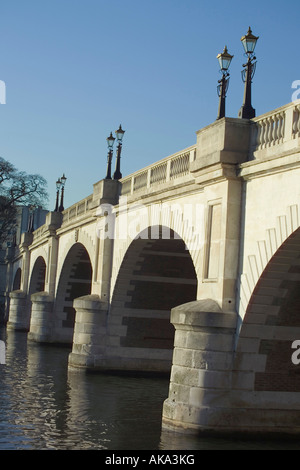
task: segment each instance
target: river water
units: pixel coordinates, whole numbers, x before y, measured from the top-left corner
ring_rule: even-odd
[[[26,333],[7,331],[0,327],[0,340],[4,341],[6,346],[6,363],[0,366],[0,450],[44,450],[48,449],[75,450],[151,450],[155,451],[180,450],[259,449],[300,449],[300,442],[260,441],[242,441],[199,437],[161,431],[161,417],[163,402],[168,395],[168,380],[164,378],[149,378],[117,376],[112,375],[75,373],[68,371],[68,361],[69,349],[55,346],[38,344],[28,341]]]

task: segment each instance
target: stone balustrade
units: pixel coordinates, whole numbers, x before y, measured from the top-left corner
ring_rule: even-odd
[[[276,153],[278,155],[279,150],[286,151],[298,146],[297,138],[300,136],[300,100],[289,104],[253,119],[252,122],[253,123],[251,135],[250,155],[250,159],[261,159]],[[279,146],[283,147],[281,150]]]
[[[131,195],[139,191],[151,188],[152,189],[159,184],[168,183],[189,173],[190,163],[195,160],[196,152],[196,146],[194,145],[182,151],[172,155],[158,162],[132,174],[125,178],[121,179],[122,186],[121,191],[121,195]]]
[[[91,195],[71,206],[63,212],[63,218],[62,225],[68,224],[69,222],[73,222],[73,219],[80,217],[85,216],[88,211],[89,211],[91,202],[92,202],[93,196]]]

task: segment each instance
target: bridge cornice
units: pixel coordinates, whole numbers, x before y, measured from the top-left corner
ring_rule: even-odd
[[[126,195],[128,204],[133,204],[142,200],[145,205],[158,202],[170,200],[179,197],[183,196],[186,194],[190,195],[194,193],[199,192],[199,187],[195,184],[195,180],[193,176],[189,174],[184,177],[180,178],[180,181],[176,181],[176,184],[168,183],[163,183],[159,185],[152,189],[147,189],[142,192],[135,192],[129,195]]]
[[[266,156],[259,160],[254,160],[241,164],[238,171],[239,176],[245,180],[249,180],[255,178],[274,174],[300,167],[300,156],[299,149],[296,149],[292,151],[286,151],[281,153],[277,155],[270,156]]]
[[[75,229],[79,229],[84,227],[85,226],[89,225],[94,222],[97,216],[96,213],[96,208],[95,210],[91,210],[89,214],[85,214],[85,217],[77,218],[73,219],[73,220],[66,224],[65,224],[56,231],[57,236],[60,237],[62,234],[70,232],[74,230]]]
[[[215,164],[196,171],[194,171],[194,176],[196,184],[203,188],[210,185],[231,179],[238,179],[239,177],[237,173],[237,167],[233,164],[217,163]]]

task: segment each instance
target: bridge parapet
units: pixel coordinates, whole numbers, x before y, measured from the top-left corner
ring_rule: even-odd
[[[62,226],[64,226],[70,223],[74,223],[75,219],[77,220],[81,218],[85,218],[88,211],[90,210],[92,201],[93,199],[93,195],[91,195],[76,203],[68,208],[64,211],[63,210],[63,215]]]
[[[172,155],[126,177],[121,180],[122,186],[121,191],[121,195],[129,196],[141,191],[152,190],[162,184],[169,185],[173,181],[188,174],[190,167],[190,163],[196,158],[196,144]]]
[[[300,136],[300,100],[289,104],[253,119],[252,122],[253,123],[251,135],[251,139],[249,159],[252,160],[263,159],[267,157],[270,158],[284,152],[288,151],[290,152],[293,148],[297,149],[299,144],[298,139]]]
[[[62,220],[62,216],[60,212],[49,212],[46,216],[46,223],[34,231],[32,235],[28,233],[26,234],[31,240],[26,244],[31,245],[31,250],[35,246],[41,243],[44,238],[48,238],[55,235],[56,231],[61,225]]]

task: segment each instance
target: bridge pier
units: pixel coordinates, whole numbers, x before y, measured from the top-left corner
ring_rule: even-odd
[[[8,329],[19,331],[29,331],[30,321],[30,312],[28,308],[27,301],[27,294],[21,290],[16,290],[18,291],[13,291],[9,293],[10,300],[9,319],[7,326]]]
[[[108,309],[108,302],[102,302],[99,296],[94,294],[81,297],[74,300],[74,307],[76,311],[74,334],[72,351],[69,356],[69,368],[74,369],[80,369],[85,370],[98,368],[103,365],[103,358],[105,354],[106,336],[106,325]]]
[[[34,341],[43,343],[44,342],[52,342],[53,340],[52,336],[53,328],[53,305],[54,301],[53,297],[46,292],[38,292],[31,296],[32,305],[31,314],[30,328],[28,336],[28,339]]]
[[[165,430],[172,430],[194,432],[217,430],[225,426],[227,422],[226,417],[228,411],[232,377],[233,351],[237,317],[236,313],[228,312],[224,313],[216,302],[210,299],[206,299],[188,303],[174,308],[171,313],[171,321],[176,328],[174,346],[173,361],[168,399],[164,402],[162,423]]]

